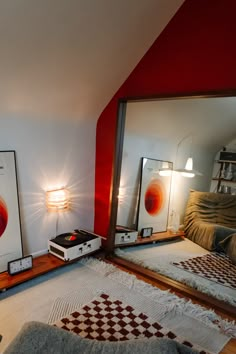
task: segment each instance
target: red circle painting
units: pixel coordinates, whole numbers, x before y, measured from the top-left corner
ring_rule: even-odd
[[[0,237],[2,236],[6,228],[8,221],[8,212],[6,204],[4,200],[0,197]]]
[[[160,212],[164,204],[165,198],[165,190],[163,185],[161,181],[157,179],[153,179],[149,184],[146,189],[144,202],[145,204],[145,208],[148,214],[152,216],[154,216]]]

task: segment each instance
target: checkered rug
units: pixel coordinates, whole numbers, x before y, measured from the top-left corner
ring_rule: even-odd
[[[119,300],[113,298],[108,295],[103,293],[90,302],[71,314],[60,320],[55,323],[54,326],[73,332],[85,338],[103,341],[121,341],[139,338],[149,338],[154,336],[162,338],[166,338],[173,339],[194,349],[199,351],[202,354],[208,353],[198,346],[193,344],[165,328],[155,321],[152,321],[148,316]]]
[[[179,268],[198,275],[202,277],[206,278],[217,283],[231,288],[236,290],[236,267],[226,255],[219,253],[208,254],[203,256],[192,258],[184,261],[176,262],[171,263]]]

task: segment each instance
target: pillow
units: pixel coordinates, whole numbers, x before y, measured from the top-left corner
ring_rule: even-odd
[[[221,247],[231,260],[233,264],[236,264],[236,233],[234,233],[225,238],[224,240],[219,243],[220,248]]]

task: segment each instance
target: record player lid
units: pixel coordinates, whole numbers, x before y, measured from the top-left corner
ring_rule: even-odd
[[[91,240],[95,238],[96,237],[92,235],[88,235],[78,232],[72,232],[68,233],[64,233],[57,236],[53,239],[51,241],[59,245],[67,248],[81,244]]]

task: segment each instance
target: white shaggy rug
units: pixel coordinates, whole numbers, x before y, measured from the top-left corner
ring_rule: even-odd
[[[1,353],[25,322],[33,320],[52,323],[70,313],[75,309],[90,301],[96,296],[104,292],[127,303],[132,303],[137,310],[144,312],[151,318],[158,320],[163,326],[167,327],[178,335],[186,338],[210,353],[219,353],[231,336],[236,336],[236,328],[234,323],[223,320],[212,311],[208,311],[203,308],[176,296],[167,291],[162,291],[147,284],[111,265],[93,258],[88,258],[37,278],[0,294],[0,333],[3,337],[0,347]]]
[[[178,241],[164,242],[153,244],[149,244],[137,246],[121,248],[115,251],[116,255],[153,271],[155,271],[172,279],[176,280],[202,292],[234,306],[236,306],[236,289],[230,288],[216,283],[195,274],[192,274],[183,269],[179,269],[172,264],[174,262],[179,262],[187,260],[191,258],[205,255],[211,253],[198,245],[187,239],[181,240]]]
[[[226,342],[227,335],[236,337],[236,327],[234,323],[222,320],[213,311],[209,311],[200,306],[194,305],[191,301],[187,301],[176,296],[167,291],[162,291],[144,282],[139,280],[134,276],[120,270],[116,267],[110,264],[91,258],[81,260],[82,263],[98,274],[94,280],[93,287],[93,292],[94,296],[103,292],[115,297],[134,306],[138,310],[144,312],[152,319],[158,321],[163,325],[171,329],[180,336],[187,338],[194,343],[210,353],[219,353]],[[55,302],[49,317],[49,323],[53,323],[68,315],[80,307],[82,302],[83,292],[75,292],[57,298]],[[88,295],[88,287],[84,290]],[[87,302],[91,300],[91,298],[87,298]]]

